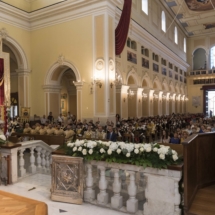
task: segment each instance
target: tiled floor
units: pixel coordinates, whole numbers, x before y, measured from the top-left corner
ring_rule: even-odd
[[[51,176],[47,175],[40,174],[36,174],[25,178],[18,182],[12,185],[6,186],[0,186],[0,190],[1,190],[19,195],[44,202],[48,205],[48,207],[49,215],[96,215],[125,215],[125,213],[123,213],[91,205],[92,204],[83,203],[83,205],[77,205],[65,203],[55,202],[51,201],[50,198]],[[32,188],[36,188],[34,189],[28,192],[28,190]]]

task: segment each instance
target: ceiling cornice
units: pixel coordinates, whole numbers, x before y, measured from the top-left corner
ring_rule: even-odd
[[[85,17],[91,15],[100,14],[109,7],[109,11],[114,10],[116,6],[118,6],[123,3],[123,0],[109,0],[105,1],[97,0],[75,0],[71,1],[66,1],[56,5],[53,5],[49,7],[29,13],[25,12],[3,2],[0,2],[0,11],[1,15],[0,17],[0,21],[13,25],[26,30],[31,31],[54,25],[76,19],[81,17]]]

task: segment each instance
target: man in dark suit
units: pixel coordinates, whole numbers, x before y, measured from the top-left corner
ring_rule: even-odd
[[[112,126],[108,126],[108,131],[107,132],[106,139],[113,142],[116,142],[117,138],[117,134],[113,131],[113,127]]]

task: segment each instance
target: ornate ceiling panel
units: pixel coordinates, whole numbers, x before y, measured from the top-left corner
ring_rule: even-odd
[[[177,19],[187,35],[191,36],[196,35],[201,35],[213,33],[215,32],[215,0],[165,0],[165,2],[168,7],[173,13],[173,14]]]

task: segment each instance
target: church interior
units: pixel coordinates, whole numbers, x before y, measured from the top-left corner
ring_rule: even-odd
[[[14,145],[0,145],[1,160],[0,164],[2,173],[4,166],[2,159],[7,162],[8,186],[4,186],[2,181],[0,188],[0,215],[23,215],[92,214],[119,215],[123,214],[166,215],[214,215],[215,173],[215,164],[213,156],[215,148],[213,143],[215,124],[215,0],[5,0],[0,0],[0,119],[1,134],[6,136]],[[53,174],[58,174],[54,168],[60,168],[52,155],[62,157],[62,150],[56,151],[57,145],[64,149],[65,143],[77,139],[106,139],[112,141],[131,142],[135,144],[157,142],[173,149],[183,158],[183,162],[175,165],[170,164],[164,169],[139,170],[135,167],[121,166],[90,161],[82,166],[75,160],[77,166],[85,170],[84,176],[80,173],[84,179],[79,181],[80,185],[77,189],[83,196],[78,198],[73,189],[71,201],[67,192],[71,189],[64,186],[66,192],[53,191],[58,188],[53,179]],[[10,207],[5,199],[9,199],[10,203],[20,209]],[[170,190],[163,194],[162,186]],[[58,162],[70,162],[65,158]],[[100,185],[94,187],[92,180]],[[159,186],[153,190],[156,182]],[[202,199],[211,200],[202,203]],[[175,142],[175,134],[179,140]],[[119,185],[121,190],[115,191]],[[59,198],[63,194],[68,196]],[[180,188],[184,190],[182,195]]]

